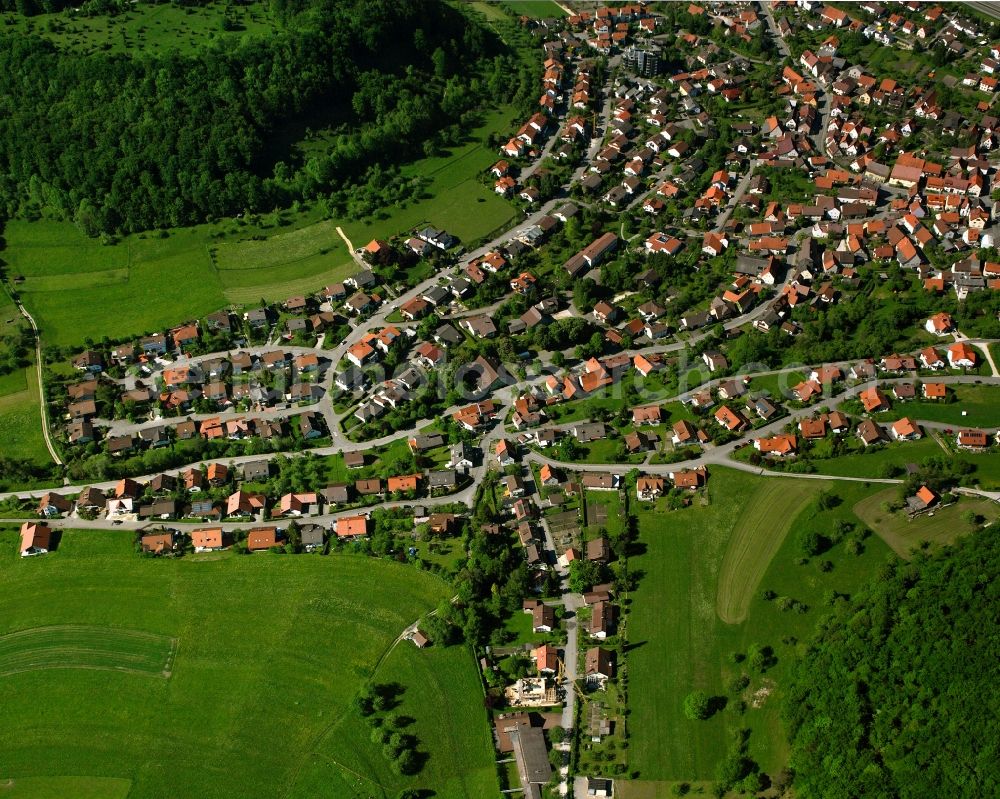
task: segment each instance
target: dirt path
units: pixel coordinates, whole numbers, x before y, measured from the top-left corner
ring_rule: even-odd
[[[337,226],[336,231],[345,243],[352,258],[363,267],[367,269],[367,265],[357,253],[353,244],[346,234],[342,227]]]
[[[45,399],[44,384],[42,376],[42,360],[41,341],[39,331],[35,321],[17,297],[11,294],[11,298],[21,314],[29,323],[35,337],[35,361],[37,388],[39,399],[42,430],[44,440],[50,456],[57,465],[64,465],[54,447],[50,438],[47,411],[47,405]]]

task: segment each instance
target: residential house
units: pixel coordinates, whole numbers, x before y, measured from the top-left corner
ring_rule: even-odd
[[[22,558],[45,554],[52,548],[53,532],[48,526],[42,523],[30,522],[24,522],[20,529],[20,540],[19,553]]]

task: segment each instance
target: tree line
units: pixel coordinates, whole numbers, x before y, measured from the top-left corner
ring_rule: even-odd
[[[494,35],[459,10],[438,0],[348,0],[308,0],[279,8],[288,23],[269,37],[210,45],[193,54],[80,54],[37,36],[0,31],[0,215],[34,215],[45,209],[74,220],[87,235],[186,225],[247,211],[269,210],[298,200],[337,197],[345,184],[364,182],[370,169],[419,157],[448,139],[441,132],[466,127],[480,96],[502,101],[519,88],[504,81],[512,62]],[[332,139],[303,157],[282,141],[315,124],[334,125]]]
[[[825,620],[796,671],[783,708],[792,741],[791,763],[798,797],[827,799],[947,796],[962,797],[996,796],[1000,790],[1000,726],[996,725],[997,703],[993,691],[1000,654],[1000,636],[997,623],[1000,604],[1000,544],[994,535],[974,534],[937,553],[918,552],[912,562],[892,561],[883,566],[877,578],[854,598],[839,600],[834,614]]]

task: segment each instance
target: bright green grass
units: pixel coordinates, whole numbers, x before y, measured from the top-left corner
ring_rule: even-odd
[[[220,244],[213,249],[213,256],[227,301],[243,304],[257,302],[261,297],[271,300],[282,300],[297,293],[312,293],[326,284],[342,280],[359,269],[336,230],[336,224],[331,221],[321,221],[296,230],[277,234],[263,241],[248,240]]]
[[[920,402],[916,403],[900,403],[895,406],[894,411],[898,417],[907,416],[914,419],[938,422],[960,426],[988,426],[992,427],[1000,425],[1000,387],[980,385],[957,385],[949,387],[949,391],[954,391],[956,402],[950,403]]]
[[[467,142],[451,148],[446,156],[422,159],[401,169],[406,177],[427,177],[432,182],[424,189],[430,198],[408,204],[405,208],[396,206],[384,209],[387,218],[355,222],[343,222],[342,226],[354,245],[359,247],[376,237],[384,238],[427,224],[447,230],[465,245],[511,222],[516,216],[516,208],[493,191],[492,181],[480,182],[481,174],[500,158],[497,152],[486,147],[482,142],[491,131],[513,132],[520,123],[514,117],[510,107],[504,106],[485,115],[480,125],[470,131]]]
[[[871,449],[854,454],[813,461],[818,473],[834,475],[872,478],[883,477],[887,463],[902,468],[911,463],[919,464],[926,457],[945,454],[939,444],[931,437],[927,436],[916,441],[889,443],[877,449]],[[885,425],[880,417],[879,423]]]
[[[800,372],[794,371],[752,377],[749,387],[750,391],[767,391],[772,398],[782,399],[788,395],[793,387],[805,380],[805,376]]]
[[[556,3],[551,0],[509,0],[508,5],[518,13],[535,18],[560,18],[566,16],[566,12]]]
[[[732,531],[732,535],[723,560],[719,577],[716,607],[719,618],[730,625],[744,622],[753,597],[773,557],[781,545],[794,517],[808,504],[818,490],[828,487],[829,483],[805,480],[789,481],[775,479],[760,486],[753,494]],[[782,508],[780,516],[775,515],[774,508]]]
[[[26,276],[19,288],[23,301],[35,317],[45,344],[68,345],[82,343],[84,338],[121,337],[161,329],[220,308],[225,303],[219,280],[211,264],[204,236],[206,226],[177,230],[166,238],[130,236],[117,245],[106,246],[85,237],[70,223],[11,221],[6,228],[7,249],[4,257],[10,264],[10,274]]]
[[[400,632],[448,595],[447,584],[433,576],[399,564],[351,556],[209,555],[173,560],[144,559],[134,554],[131,532],[67,531],[55,553],[23,561],[16,556],[16,531],[0,533],[5,589],[0,596],[0,633],[67,623],[111,630],[137,630],[178,639],[170,679],[86,669],[29,672],[0,678],[0,742],[5,776],[18,778],[88,775],[132,780],[130,798],[177,796],[201,797],[359,795],[350,789],[352,774],[336,764],[364,764],[365,796],[394,797],[402,787],[433,790],[444,799],[494,795],[492,758],[474,661],[464,648],[419,651],[405,641],[372,673]],[[369,727],[350,707],[351,699],[367,679],[404,685],[401,712],[415,719],[413,727],[428,758],[420,776],[401,779],[369,741]],[[316,762],[324,764],[323,780],[309,780]]]
[[[259,268],[286,264],[309,258],[324,249],[338,249],[343,252],[345,247],[336,230],[336,223],[326,220],[301,229],[276,234],[264,241],[244,241],[220,244],[214,251],[215,264],[220,271],[236,270],[243,272],[253,272]]]
[[[423,751],[432,742],[434,751],[453,753],[451,758],[430,758],[421,776],[421,784],[434,787],[435,796],[476,798],[495,795],[497,790],[492,743],[486,732],[481,702],[482,690],[470,656],[456,657],[454,650],[430,648],[422,652],[405,640],[399,644],[385,660],[374,678],[380,683],[397,682],[407,687],[399,706],[393,712],[416,720],[405,731],[416,736],[421,743],[417,750]],[[298,796],[322,795],[330,776],[348,787],[347,797],[385,796],[391,799],[413,782],[387,773],[385,757],[369,740],[370,729],[352,717],[348,717],[330,727],[314,747],[315,757],[303,771],[292,792]],[[380,774],[382,795],[370,777]],[[455,697],[463,697],[465,701],[457,703]]]
[[[224,31],[222,25],[227,13],[226,6],[221,3],[186,8],[178,5],[144,3],[120,15],[101,15],[89,16],[68,14],[48,15],[27,18],[9,13],[1,15],[14,31],[30,31],[49,39],[61,48],[86,53],[104,52],[136,54],[176,50],[182,53],[191,53],[202,47],[221,41],[235,42],[245,37],[266,34],[275,30],[266,3],[253,3],[229,6],[228,13],[237,26],[234,30]]]
[[[26,391],[28,387],[29,372],[32,367],[22,369],[18,369],[4,375],[0,375],[0,404],[2,404],[3,398]]]
[[[0,452],[9,457],[22,460],[29,460],[41,465],[52,463],[42,432],[39,396],[36,371],[33,365],[0,378],[0,394]]]
[[[597,531],[602,527],[612,536],[620,534],[623,528],[622,507],[617,491],[586,491],[585,495],[587,506],[587,514],[588,530],[594,531],[592,537],[596,537]]]
[[[123,779],[92,777],[43,777],[0,779],[0,799],[65,799],[70,796],[74,799],[124,799],[128,796],[131,784],[129,780]]]
[[[905,512],[886,513],[882,508],[883,503],[896,501],[899,496],[898,489],[892,488],[863,499],[854,506],[854,513],[878,534],[899,556],[908,558],[913,550],[925,541],[935,544],[951,544],[959,537],[974,531],[974,527],[961,518],[969,510],[984,517],[987,522],[993,522],[1000,514],[1000,505],[984,498],[963,497],[956,503],[935,511],[933,515],[923,514],[911,520]]]
[[[632,729],[629,771],[638,771],[640,781],[710,780],[736,729],[751,728],[750,753],[764,769],[773,771],[785,765],[785,737],[779,718],[781,684],[793,656],[795,640],[805,640],[822,612],[822,593],[830,588],[849,593],[871,574],[889,551],[877,537],[867,540],[862,556],[848,556],[841,546],[821,556],[834,562],[833,571],[823,574],[814,562],[798,567],[797,532],[807,526],[826,532],[837,518],[853,519],[853,504],[873,491],[860,484],[837,484],[833,490],[844,501],[834,509],[819,513],[811,502],[803,510],[803,498],[821,489],[825,482],[760,477],[717,468],[708,482],[711,502],[707,507],[696,500],[689,509],[669,512],[663,504],[639,511],[640,553],[630,563],[640,576],[638,589],[631,596],[628,663]],[[745,652],[750,643],[773,647],[779,662],[763,676],[751,674],[751,685],[741,696],[751,705],[743,716],[725,710],[703,723],[685,719],[681,703],[690,690],[703,689],[714,695],[726,695],[729,682],[747,668],[728,659],[732,652]],[[720,593],[731,590],[721,585],[725,561],[745,545],[744,530],[752,524],[756,537],[768,531],[781,541],[767,566],[751,558],[738,558],[759,578],[742,624],[724,624],[717,615]],[[764,588],[792,597],[811,606],[806,614],[783,613],[760,597]],[[770,494],[770,482],[779,483],[784,493],[795,498],[790,504]],[[640,796],[664,795],[656,785]],[[743,586],[752,581],[736,579]]]
[[[168,677],[177,641],[168,637],[139,631],[69,624],[23,629],[0,637],[0,677],[46,669],[70,669],[75,668],[117,670]]]

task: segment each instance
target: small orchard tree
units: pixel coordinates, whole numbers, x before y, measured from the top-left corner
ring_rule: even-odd
[[[692,692],[685,698],[683,707],[685,716],[691,720],[705,720],[711,715],[712,709],[712,704],[711,697],[704,691],[697,690]]]

